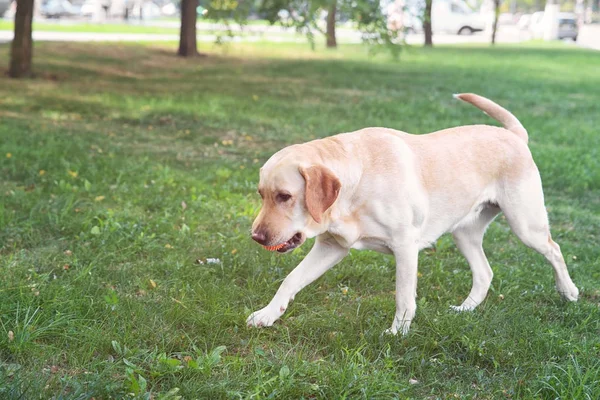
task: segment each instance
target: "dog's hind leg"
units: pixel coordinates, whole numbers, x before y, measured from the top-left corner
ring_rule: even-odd
[[[457,311],[468,311],[472,310],[480,304],[485,298],[488,292],[493,277],[493,273],[482,247],[483,237],[488,226],[498,214],[500,212],[500,208],[494,205],[489,205],[481,211],[478,217],[467,225],[461,226],[452,232],[454,240],[457,246],[466,259],[472,272],[472,277],[473,281],[471,290],[468,296],[460,306],[451,306],[451,308]]]
[[[536,171],[527,178],[509,188],[506,192],[509,196],[502,200],[500,206],[505,215],[512,230],[524,244],[542,254],[553,267],[557,289],[564,298],[570,301],[577,301],[579,292],[570,278],[567,267],[560,249],[559,245],[552,240],[539,175]]]

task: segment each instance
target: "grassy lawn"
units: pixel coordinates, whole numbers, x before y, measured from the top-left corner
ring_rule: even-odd
[[[131,33],[164,34],[177,34],[180,30],[176,28],[164,27],[150,26],[107,23],[103,24],[79,22],[75,22],[67,24],[63,24],[48,22],[33,22],[33,31],[71,32],[82,33]],[[13,31],[15,22],[7,20],[0,20],[0,30],[8,30]]]
[[[337,52],[311,51],[304,45],[239,45],[206,58],[185,60],[173,57],[174,47],[48,43],[35,46],[36,80],[14,81],[0,77],[0,398],[122,399],[129,392],[141,398],[208,398],[332,398],[495,399],[528,398],[599,399],[600,395],[600,137],[599,53],[564,47],[454,47],[407,51],[397,63],[385,57],[370,59],[362,47],[345,46]],[[484,245],[496,277],[486,301],[473,313],[457,314],[448,310],[467,296],[471,283],[469,268],[447,235],[432,249],[421,252],[417,314],[408,337],[381,336],[394,317],[394,259],[371,252],[356,252],[299,294],[275,327],[259,330],[245,328],[249,313],[267,304],[284,277],[309,252],[310,242],[286,257],[270,254],[251,241],[248,232],[260,204],[256,189],[259,167],[271,154],[286,145],[367,126],[386,126],[420,134],[456,125],[494,122],[473,107],[453,101],[451,93],[470,91],[490,97],[514,112],[529,131],[531,148],[543,178],[554,239],[560,244],[581,297],[578,303],[564,303],[555,290],[551,266],[516,239],[501,216],[489,229]],[[7,44],[0,46],[0,59],[8,60]]]
[[[122,23],[89,23],[81,21],[67,21],[67,23],[49,22],[33,22],[33,31],[69,32],[78,33],[120,33],[143,34],[179,34],[179,28],[173,27],[128,24]],[[12,20],[0,19],[0,31],[7,30],[14,31],[14,23]],[[269,26],[268,21],[260,20],[252,20],[247,23],[248,26],[252,27]],[[202,26],[210,24],[210,21],[206,21],[198,20],[199,33],[203,33],[214,32],[209,29],[202,29]],[[170,22],[178,22],[178,20],[166,19]],[[232,24],[233,28],[238,25]],[[289,30],[293,33],[295,31]]]

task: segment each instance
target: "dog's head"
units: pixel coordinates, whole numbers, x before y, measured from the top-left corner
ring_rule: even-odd
[[[312,237],[321,232],[326,212],[334,203],[338,196],[341,186],[339,179],[326,167],[320,164],[306,165],[296,162],[288,162],[284,159],[277,162],[269,160],[261,170],[258,191],[262,199],[262,206],[259,214],[253,223],[252,232],[252,238],[269,250],[285,253],[294,249],[304,243],[307,237]]]

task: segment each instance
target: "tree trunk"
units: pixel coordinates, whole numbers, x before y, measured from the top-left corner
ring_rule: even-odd
[[[15,15],[14,32],[14,36],[11,49],[11,57],[9,69],[9,77],[18,78],[31,76],[32,50],[32,21],[34,2],[33,0],[17,0],[17,6]]]
[[[198,5],[198,0],[181,0],[181,17],[180,40],[178,55],[185,57],[198,56],[196,38],[196,9]]]
[[[423,21],[423,26],[425,38],[425,42],[424,45],[429,47],[433,46],[432,35],[433,37],[432,30],[432,19],[431,21],[432,1],[434,0],[425,0],[425,11]]]
[[[336,20],[337,0],[334,0],[330,5],[327,17],[326,32],[326,37],[327,41],[326,44],[328,48],[337,48],[336,34],[335,30],[336,26]]]
[[[492,34],[491,43],[493,46],[496,42],[496,38],[498,21],[499,16],[500,12],[500,8],[501,0],[494,0],[494,19],[492,29]]]

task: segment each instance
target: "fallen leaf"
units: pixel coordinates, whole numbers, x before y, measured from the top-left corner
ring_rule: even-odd
[[[188,362],[192,360],[192,357],[188,355],[189,356],[184,356],[183,361],[187,363]]]
[[[59,370],[58,366],[54,365],[52,365],[50,370],[53,374],[58,372]]]
[[[151,289],[155,289],[157,286],[156,282],[154,280],[150,279],[149,281],[149,285]]]
[[[63,270],[68,270],[70,269],[70,265],[66,264],[63,266]]]

